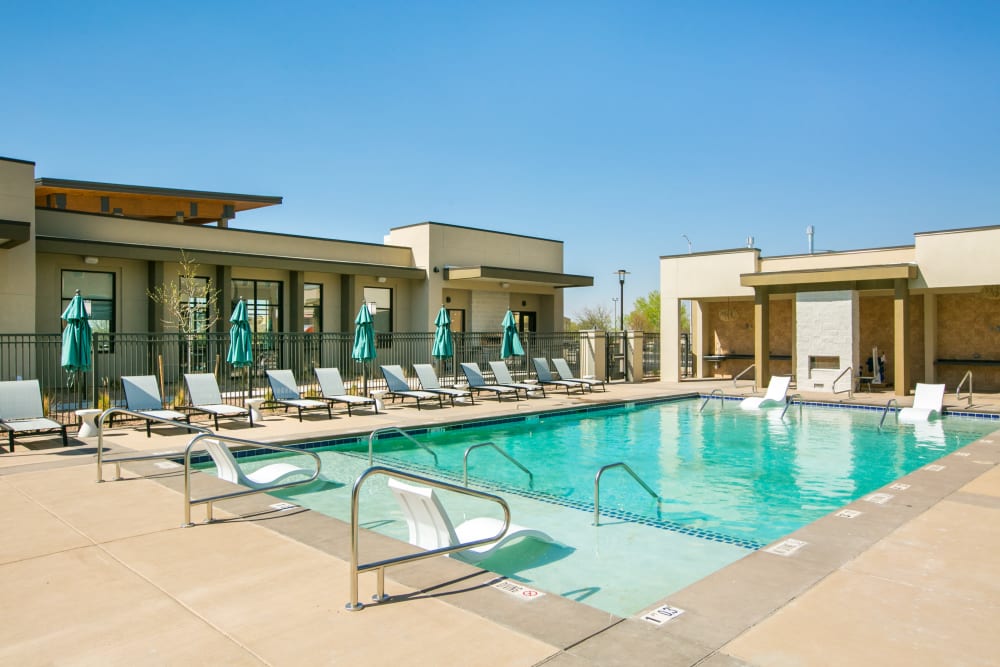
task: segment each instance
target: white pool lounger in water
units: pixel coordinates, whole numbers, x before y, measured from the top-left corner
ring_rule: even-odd
[[[940,417],[943,401],[943,396],[945,388],[945,384],[931,384],[917,383],[912,407],[902,408],[898,416],[900,422],[923,422]]]
[[[771,376],[765,396],[761,397],[746,397],[740,404],[740,408],[746,410],[754,410],[769,407],[784,406],[786,394],[790,384],[791,376]]]

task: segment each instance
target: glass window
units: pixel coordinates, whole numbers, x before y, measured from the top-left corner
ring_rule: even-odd
[[[98,272],[62,270],[61,282],[62,312],[68,305],[78,289],[84,299],[92,330],[99,333],[110,333],[115,331],[115,274],[110,272]]]
[[[198,333],[204,333],[208,331],[209,311],[208,299],[204,296],[190,296],[187,301],[186,307],[188,323],[188,331]],[[210,279],[206,277],[195,277],[191,279],[194,283],[192,293],[199,295],[208,295],[210,287]]]
[[[373,323],[376,334],[376,346],[382,348],[391,347],[392,337],[388,335],[379,335],[393,332],[392,301],[392,288],[385,288],[365,287],[363,291],[363,297],[366,304],[375,303],[375,311],[373,315]]]
[[[282,331],[282,305],[281,301],[282,285],[281,281],[267,281],[240,279],[233,279],[234,301],[233,308],[241,296],[246,302],[251,328],[255,333],[274,333]]]
[[[318,284],[304,283],[304,316],[303,320],[304,324],[304,332],[313,333],[322,331],[322,285]]]
[[[519,333],[533,333],[537,331],[537,317],[535,312],[529,312],[519,311],[521,312],[513,312]]]

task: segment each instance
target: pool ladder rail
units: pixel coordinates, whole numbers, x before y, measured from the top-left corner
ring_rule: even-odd
[[[344,608],[350,611],[358,611],[366,606],[358,601],[358,578],[361,573],[376,571],[377,592],[372,599],[377,602],[387,601],[390,597],[385,594],[384,575],[385,568],[412,562],[440,555],[448,554],[496,542],[504,537],[510,525],[510,508],[504,499],[495,495],[466,488],[442,481],[383,466],[373,466],[364,471],[354,483],[351,499],[351,535],[349,577],[350,599]],[[359,511],[360,491],[366,480],[375,475],[380,475],[412,482],[493,502],[500,506],[504,515],[502,529],[495,535],[487,538],[385,559],[368,563],[359,563],[359,538],[360,534]]]
[[[972,370],[968,370],[963,377],[956,389],[955,397],[956,401],[961,400],[961,391],[967,380],[968,383],[967,409],[971,409],[973,402],[973,375]]]
[[[509,454],[492,442],[484,442],[469,446],[466,450],[463,457],[463,486],[468,487],[468,460],[470,453],[474,450],[486,447],[490,447],[496,451],[517,467],[527,474],[529,479],[529,489],[533,489],[533,475],[531,471]]]
[[[892,406],[895,405],[894,415],[895,415],[897,427],[899,423],[899,415],[900,409],[897,400],[893,398],[888,400],[885,407],[883,409],[879,424],[877,429],[881,432],[883,428],[884,422]]]
[[[788,410],[796,401],[798,398],[799,414],[800,420],[802,416],[802,398],[801,394],[796,393],[791,395],[786,398],[786,402],[781,414],[780,419],[784,419],[785,415]]]
[[[594,486],[594,520],[593,524],[595,527],[600,525],[599,519],[600,515],[600,481],[605,471],[615,468],[622,468],[652,496],[657,502],[657,518],[661,519],[661,508],[662,498],[645,482],[638,476],[630,466],[623,462],[618,462],[602,466],[595,475]]]
[[[703,402],[699,409],[699,412],[702,412],[709,401],[717,394],[721,397],[720,409],[724,409],[725,403],[725,394],[722,389],[716,388],[718,389],[713,389],[709,396],[705,397]]]
[[[437,455],[430,447],[418,441],[399,427],[393,426],[389,426],[376,429],[371,432],[368,438],[368,450],[369,466],[373,466],[373,453],[374,443],[380,434],[392,432],[399,434],[421,449],[430,454],[434,460],[435,467],[439,467],[439,463]]]

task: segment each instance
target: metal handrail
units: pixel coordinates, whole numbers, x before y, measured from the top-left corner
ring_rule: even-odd
[[[191,522],[191,506],[201,504],[207,504],[206,522],[213,522],[213,508],[216,501],[275,491],[301,485],[310,484],[319,478],[321,463],[319,456],[313,452],[291,447],[253,441],[208,432],[199,434],[192,439],[184,451],[184,527],[195,525]],[[316,464],[316,470],[308,479],[269,485],[263,488],[242,490],[195,499],[191,499],[191,455],[200,441],[208,438],[223,443],[232,443],[277,451],[282,451],[312,457]]]
[[[373,466],[363,472],[354,483],[351,500],[351,549],[349,575],[350,581],[350,600],[344,607],[350,611],[356,611],[365,607],[358,599],[358,575],[364,572],[376,570],[377,586],[377,594],[372,598],[377,601],[383,601],[387,599],[384,592],[384,571],[386,567],[412,562],[439,555],[452,553],[498,541],[505,535],[510,525],[510,508],[504,499],[495,495],[462,487],[445,482],[382,466]],[[504,513],[503,528],[495,535],[491,537],[407,555],[390,558],[363,564],[358,563],[359,537],[359,501],[362,484],[372,475],[381,475],[418,483],[494,502],[500,505]]]
[[[718,393],[721,399],[721,409],[724,409],[725,401],[725,395],[723,389],[717,388],[713,389],[709,396],[706,397],[698,411],[702,412],[704,408],[712,397],[713,397]]]
[[[971,369],[966,372],[961,381],[956,389],[956,400],[960,400],[961,387],[964,385],[966,380],[968,380],[969,387],[968,396],[968,402],[967,407],[971,407],[973,402],[973,374]]]
[[[838,381],[842,379],[846,375],[850,375],[850,380],[847,390],[849,400],[853,398],[854,377],[853,374],[854,370],[852,366],[848,366],[834,379],[831,385],[832,392],[833,394],[844,393],[845,390],[841,390],[837,391],[835,388]]]
[[[509,454],[500,448],[492,442],[482,442],[484,443],[475,444],[467,448],[463,457],[463,486],[468,487],[468,459],[469,455],[473,450],[484,447],[490,447],[495,450],[516,466],[526,473],[529,478],[529,488],[533,488],[533,475],[530,470],[519,462]]]
[[[150,454],[137,454],[121,457],[108,461],[104,461],[103,450],[103,437],[105,420],[110,416],[117,414],[123,414],[143,419],[169,424],[192,431],[209,434],[213,432],[207,428],[143,413],[125,408],[115,407],[104,411],[96,421],[98,437],[96,460],[97,464],[97,483],[103,483],[103,463],[114,463],[116,467],[116,480],[121,480],[121,462],[162,459],[181,456],[182,451],[157,452]]]
[[[392,431],[396,432],[404,437],[420,448],[428,452],[434,459],[435,467],[439,467],[438,457],[434,451],[424,444],[418,441],[398,427],[392,426],[377,428],[369,434],[369,466],[373,466],[373,446],[378,434]]]
[[[755,364],[752,364],[746,368],[735,376],[732,381],[735,389],[738,381],[744,375],[751,370],[755,368]],[[757,390],[756,378],[754,378],[752,388],[753,392]]]
[[[896,422],[898,426],[899,420],[899,405],[896,399],[889,399],[884,407],[882,415],[879,423],[878,430],[881,432],[885,419],[891,406],[895,404],[896,408],[895,412]]]
[[[791,395],[786,398],[786,402],[780,417],[783,420],[786,413],[789,407],[794,403],[795,399],[800,399],[798,404],[799,408],[799,415],[801,420],[802,412],[802,404],[801,400],[802,398],[801,394],[796,393]]]
[[[653,497],[657,500],[657,518],[660,518],[660,506],[663,499],[624,462],[616,462],[602,467],[595,475],[594,488],[594,526],[599,526],[600,484],[601,477],[606,470],[617,467],[625,469],[631,476],[636,481]]]

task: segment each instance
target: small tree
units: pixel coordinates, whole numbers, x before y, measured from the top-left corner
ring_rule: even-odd
[[[573,328],[570,330],[589,330],[593,329],[602,330],[610,330],[613,326],[613,317],[610,311],[603,305],[584,307],[580,312],[573,322]]]
[[[645,297],[639,297],[634,303],[633,310],[629,315],[627,319],[630,329],[639,330],[649,332],[660,332],[661,318],[661,296],[659,290],[653,290]],[[682,301],[679,316],[679,332],[686,332],[690,330],[689,318],[686,305]]]
[[[175,326],[180,333],[184,334],[187,341],[187,367],[191,369],[192,343],[197,334],[207,333],[219,319],[218,300],[219,290],[214,287],[212,279],[199,277],[198,273],[199,265],[182,250],[179,265],[178,280],[165,283],[147,291],[149,298],[163,307],[164,311],[163,324],[170,326]]]

